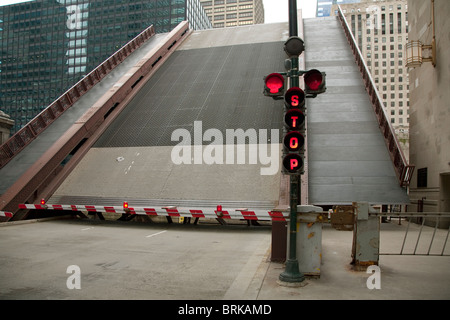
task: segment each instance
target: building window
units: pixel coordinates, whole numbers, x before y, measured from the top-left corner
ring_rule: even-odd
[[[417,178],[417,187],[420,188],[426,188],[427,186],[427,168],[420,168],[422,169],[418,169]]]

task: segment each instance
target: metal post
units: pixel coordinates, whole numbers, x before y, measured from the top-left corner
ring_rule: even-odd
[[[289,235],[290,242],[288,259],[286,263],[285,271],[279,275],[279,280],[281,281],[291,283],[299,283],[305,281],[305,276],[299,270],[299,266],[296,253],[297,229],[297,205],[301,204],[301,200],[300,196],[301,192],[300,175],[290,175],[290,212]],[[296,0],[289,0],[289,22],[290,36],[298,36],[297,19],[297,7]],[[299,66],[298,57],[291,57],[290,84],[291,87],[299,87]]]
[[[289,0],[289,26],[290,36],[298,36],[297,16],[297,1],[295,0]]]
[[[297,283],[305,281],[305,276],[299,270],[299,264],[297,258],[297,248],[296,244],[297,238],[297,204],[300,200],[297,196],[298,189],[300,186],[299,179],[300,181],[300,176],[296,175],[290,176],[290,212],[289,235],[289,254],[288,259],[286,263],[285,271],[279,275],[279,280],[281,281],[291,283]]]

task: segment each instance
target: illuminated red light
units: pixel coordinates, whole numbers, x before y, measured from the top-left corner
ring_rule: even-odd
[[[290,129],[294,130],[298,129],[302,127],[305,121],[305,116],[303,112],[298,109],[292,109],[286,113],[285,116],[285,123]]]
[[[275,77],[272,77],[268,80],[267,85],[270,91],[270,93],[278,93],[280,89],[281,88],[282,88],[283,83],[279,78]]]
[[[128,209],[128,206],[129,208],[128,202],[123,202],[123,207],[124,209]]]
[[[268,95],[275,95],[282,94],[284,89],[284,77],[280,74],[276,73],[272,73],[265,78],[265,83],[266,89]]]
[[[299,159],[290,159],[290,168],[291,170],[295,170],[298,166],[299,165],[298,160]]]
[[[296,131],[292,131],[287,134],[284,139],[284,144],[287,149],[291,152],[296,152],[300,150],[303,146],[305,141],[304,137],[301,133]]]
[[[45,199],[41,199],[40,203],[41,205],[45,205]]]
[[[301,108],[304,106],[305,102],[305,94],[303,90],[297,87],[292,87],[286,92],[285,97],[285,103],[288,108],[292,109]]]
[[[217,211],[222,211],[222,205],[217,205]]]
[[[303,166],[303,161],[302,157],[298,154],[288,154],[283,160],[283,167],[290,173],[298,173],[302,170]]]

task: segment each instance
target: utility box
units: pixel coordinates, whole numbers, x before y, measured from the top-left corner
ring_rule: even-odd
[[[286,262],[286,249],[287,221],[272,221],[272,226],[271,259],[272,262]]]
[[[330,220],[332,227],[336,229],[337,230],[349,231],[353,230],[355,221],[355,217],[354,210],[353,206],[344,206],[340,205],[342,206],[333,206],[333,211],[331,214]]]
[[[322,233],[323,217],[322,215],[323,209],[320,207],[308,205],[299,205],[297,208],[297,236],[296,253],[299,266],[299,271],[306,276],[320,277],[322,256]],[[288,234],[287,241],[287,252],[289,252],[289,244],[290,238]]]
[[[272,219],[272,231],[271,254],[271,262],[285,262],[287,257],[286,252],[287,243],[286,241],[287,229],[288,231],[287,221],[280,221],[276,219]],[[289,212],[289,206],[285,205],[279,205],[272,211],[279,212]]]

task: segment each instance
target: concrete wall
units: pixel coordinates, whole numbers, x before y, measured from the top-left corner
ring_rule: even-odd
[[[450,4],[448,0],[435,0],[435,20],[437,64],[434,68],[431,62],[425,62],[419,67],[409,69],[410,91],[410,162],[416,166],[410,189],[410,197],[413,204],[422,199],[424,200],[423,211],[450,211],[449,196],[450,185],[450,92],[449,88],[450,78],[450,58],[448,53],[450,49],[450,19]],[[419,40],[426,45],[431,44],[433,35],[432,16],[432,0],[409,0],[408,4],[410,33],[409,40]],[[427,187],[418,187],[418,170],[422,168],[427,168]],[[413,205],[410,211],[414,211],[417,208]]]

